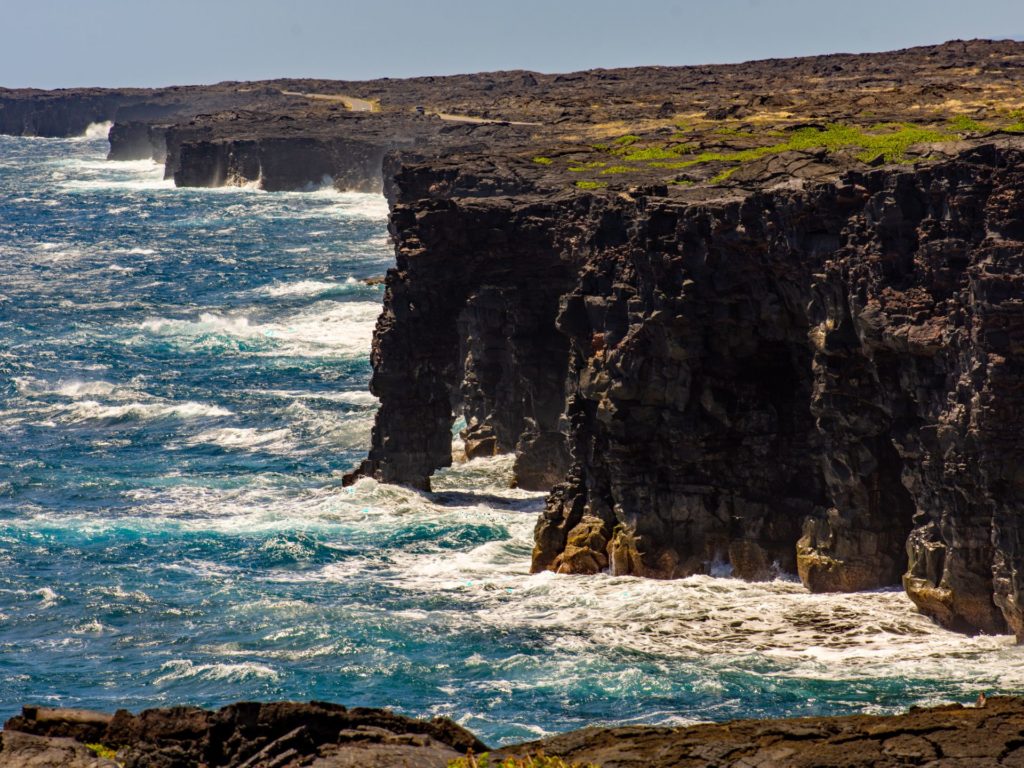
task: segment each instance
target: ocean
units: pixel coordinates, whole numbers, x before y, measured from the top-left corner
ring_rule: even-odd
[[[433,494],[363,481],[344,489],[340,478],[365,455],[377,401],[368,391],[370,342],[383,291],[375,282],[393,262],[383,197],[322,190],[278,194],[243,188],[175,189],[155,163],[108,163],[102,130],[70,140],[0,137],[0,718],[14,714],[23,703],[113,709],[189,704],[214,706],[245,699],[331,700],[348,705],[385,706],[413,716],[448,715],[495,745],[593,724],[684,723],[728,718],[900,711],[913,704],[973,700],[980,691],[1024,693],[1022,654],[1009,636],[966,637],[937,628],[898,590],[842,595],[809,595],[793,577],[754,585],[721,574],[670,581],[528,573],[533,528],[544,495],[508,489],[509,457],[464,462],[436,475]]]

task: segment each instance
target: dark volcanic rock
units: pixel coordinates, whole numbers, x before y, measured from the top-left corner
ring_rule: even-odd
[[[305,703],[237,703],[213,712],[193,707],[144,710],[138,716],[121,709],[114,716],[71,710],[25,707],[23,714],[5,723],[3,749],[0,753],[0,768],[65,765],[59,762],[28,762],[36,756],[74,758],[67,765],[97,768],[115,763],[85,759],[97,756],[80,746],[83,742],[117,749],[117,761],[125,768],[294,768],[311,765],[327,768],[351,766],[391,766],[412,768],[442,766],[468,751],[482,752],[487,748],[469,732],[443,717],[425,721],[398,716],[386,710],[344,707],[320,702]]]
[[[0,735],[0,768],[237,768],[441,768],[470,751],[477,756],[487,749],[470,734],[446,720],[426,722],[397,717],[381,710],[347,709],[334,704],[248,703],[232,705],[214,713],[188,706],[146,711],[136,716],[120,710],[114,717],[63,710],[36,711],[48,721],[44,728],[31,716],[11,718]],[[748,720],[683,727],[636,726],[612,728],[591,727],[491,752],[491,764],[509,757],[545,755],[600,768],[748,768],[752,766],[888,768],[907,766],[991,768],[1024,766],[1024,699],[993,697],[971,708],[953,704],[891,716],[812,717],[775,720]],[[90,743],[104,751],[117,747],[117,762],[99,757],[84,744],[78,721],[84,717],[110,720],[109,728]],[[66,712],[70,736],[63,734],[59,722]]]
[[[391,228],[397,244],[397,268],[388,274],[385,310],[375,334],[373,390],[381,399],[370,456],[361,471],[384,480],[426,487],[431,470],[451,462],[449,431],[457,409],[467,414],[466,442],[480,452],[517,448],[520,467],[549,464],[559,472],[566,437],[573,461],[537,526],[534,569],[673,577],[705,572],[717,561],[750,580],[796,571],[812,591],[849,591],[903,583],[920,608],[953,629],[1021,632],[1021,535],[1014,513],[1022,502],[1021,347],[1024,342],[1023,141],[1005,140],[966,150],[958,158],[924,168],[849,173],[839,181],[692,201],[645,189],[625,195],[479,195],[480,188],[511,189],[517,183],[512,170],[470,163],[409,166],[396,176]],[[530,450],[549,436],[558,459],[531,460]]]
[[[654,727],[590,728],[500,750],[493,757],[542,753],[576,763],[611,768],[750,768],[754,766],[797,768],[820,768],[827,766],[850,768],[895,768],[905,766],[927,766],[931,768],[992,768],[1024,765],[1024,705],[1019,698],[991,698],[983,708],[964,708],[958,705],[914,710],[907,714],[887,717],[865,716],[779,720],[750,720],[677,728]]]
[[[123,161],[150,159],[163,164],[166,157],[166,127],[140,121],[116,122],[111,128],[109,135],[110,149],[107,159]]]

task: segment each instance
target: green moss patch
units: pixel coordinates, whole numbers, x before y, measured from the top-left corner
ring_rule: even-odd
[[[116,757],[116,749],[99,743],[90,743],[84,745],[90,750],[96,754],[100,758],[110,760],[114,760]]]

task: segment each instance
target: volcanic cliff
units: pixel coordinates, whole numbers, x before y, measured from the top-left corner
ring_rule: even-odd
[[[795,572],[812,591],[850,591],[902,584],[919,608],[952,629],[1024,634],[1024,362],[1024,43],[970,41],[882,54],[842,55],[709,67],[598,70],[559,76],[525,72],[363,83],[292,81],[214,86],[151,119],[129,112],[138,97],[113,94],[112,157],[153,156],[181,186],[255,182],[268,189],[301,188],[329,175],[337,188],[386,191],[396,254],[374,340],[372,390],[381,400],[369,456],[353,475],[428,488],[431,472],[452,462],[452,425],[461,415],[467,455],[515,452],[518,485],[552,492],[536,529],[533,569],[673,578],[725,568],[748,580]],[[36,95],[11,92],[0,98],[0,129],[22,133],[64,108]],[[101,94],[87,92],[80,108],[94,117]]]

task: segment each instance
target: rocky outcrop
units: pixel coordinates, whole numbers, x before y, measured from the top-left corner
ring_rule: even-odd
[[[254,184],[268,191],[298,190],[330,184],[340,191],[385,192],[392,172],[384,172],[384,157],[400,151],[412,159],[425,152],[479,151],[491,140],[513,147],[524,128],[505,125],[447,125],[437,117],[349,112],[337,109],[290,114],[233,111],[200,117],[187,123],[152,127],[163,139],[166,178],[173,178],[177,186],[202,187]]]
[[[1019,698],[991,698],[982,706],[965,708],[959,705],[912,709],[909,713],[893,716],[812,717],[786,720],[749,720],[677,728],[641,726],[584,729],[497,751],[495,758],[539,753],[560,758],[574,765],[593,765],[602,768],[748,768],[752,766],[784,766],[788,768],[819,768],[827,765],[848,768],[896,768],[905,766],[994,768],[1024,765],[1024,705]]]
[[[142,121],[120,121],[113,124],[108,135],[110,146],[107,160],[129,161],[150,159],[159,163],[164,163],[167,155],[166,133],[169,127]]]
[[[275,96],[280,99],[277,89],[268,92],[263,89],[239,88],[238,84],[224,83],[212,86],[191,86],[154,89],[113,89],[91,88],[44,91],[33,89],[0,89],[0,134],[54,138],[81,136],[90,124],[108,122],[171,122],[208,111],[221,110],[259,100],[264,106]]]
[[[0,134],[42,137],[62,137],[82,135],[91,124],[112,121],[120,104],[125,97],[122,93],[101,90],[71,93],[32,91],[5,91],[0,88]]]
[[[0,736],[0,768],[200,768],[299,768],[443,768],[470,763],[463,755],[481,755],[487,748],[468,732],[445,720],[420,721],[373,709],[349,709],[333,704],[241,703],[212,712],[190,707],[147,710],[135,716],[121,709],[116,715],[26,707],[24,715],[9,720]],[[611,728],[590,727],[490,752],[489,765],[514,757],[562,758],[567,764],[603,768],[746,768],[758,766],[875,768],[981,766],[1024,766],[1024,699],[980,696],[975,707],[955,705],[911,709],[909,713],[889,716],[852,716],[740,721],[683,727],[635,726]],[[102,722],[94,731],[82,731],[82,720]]]
[[[124,768],[290,768],[313,765],[323,768],[367,766],[419,768],[444,765],[471,750],[479,753],[487,748],[473,735],[447,719],[420,720],[399,716],[387,710],[345,707],[321,702],[303,703],[236,703],[213,712],[190,706],[145,710],[136,716],[122,709],[113,715],[77,710],[24,707],[23,714],[6,721],[0,744],[0,768],[56,767],[104,768],[118,764]]]
[[[346,191],[381,192],[381,163],[387,147],[342,139],[327,140],[286,138],[265,138],[251,141],[239,140],[221,142],[199,141],[178,142],[171,161],[166,166],[168,176],[174,179],[176,185],[184,187],[211,187],[254,184],[267,191],[299,190],[304,188],[332,184]]]
[[[837,182],[684,199],[655,186],[620,195],[532,194],[512,168],[469,163],[411,165],[398,175],[391,227],[398,249],[374,343],[372,391],[381,399],[370,455],[361,473],[426,488],[431,471],[451,462],[450,431],[456,411],[466,415],[469,454],[515,449],[522,484],[539,488],[564,471],[537,526],[534,569],[674,578],[724,567],[749,580],[794,571],[814,591],[852,591],[902,583],[921,609],[955,630],[1021,633],[1021,541],[1016,512],[1022,508],[1024,289],[1023,151],[1010,139],[968,149],[955,159],[925,167],[848,173]]]
[[[564,471],[568,457],[564,434],[560,427],[567,360],[567,340],[552,329],[559,298],[572,285],[573,271],[557,243],[559,208],[547,202],[516,207],[500,195],[515,191],[516,180],[451,173],[438,180],[425,165],[405,169],[392,180],[393,194],[398,194],[389,229],[396,241],[396,268],[388,272],[384,309],[375,333],[371,390],[383,399],[374,430],[373,446],[359,473],[425,488],[434,469],[451,463],[451,431],[455,410],[465,414],[467,454],[474,456],[516,450],[516,482],[523,487],[545,489]],[[419,199],[438,183],[468,196],[460,201]]]

